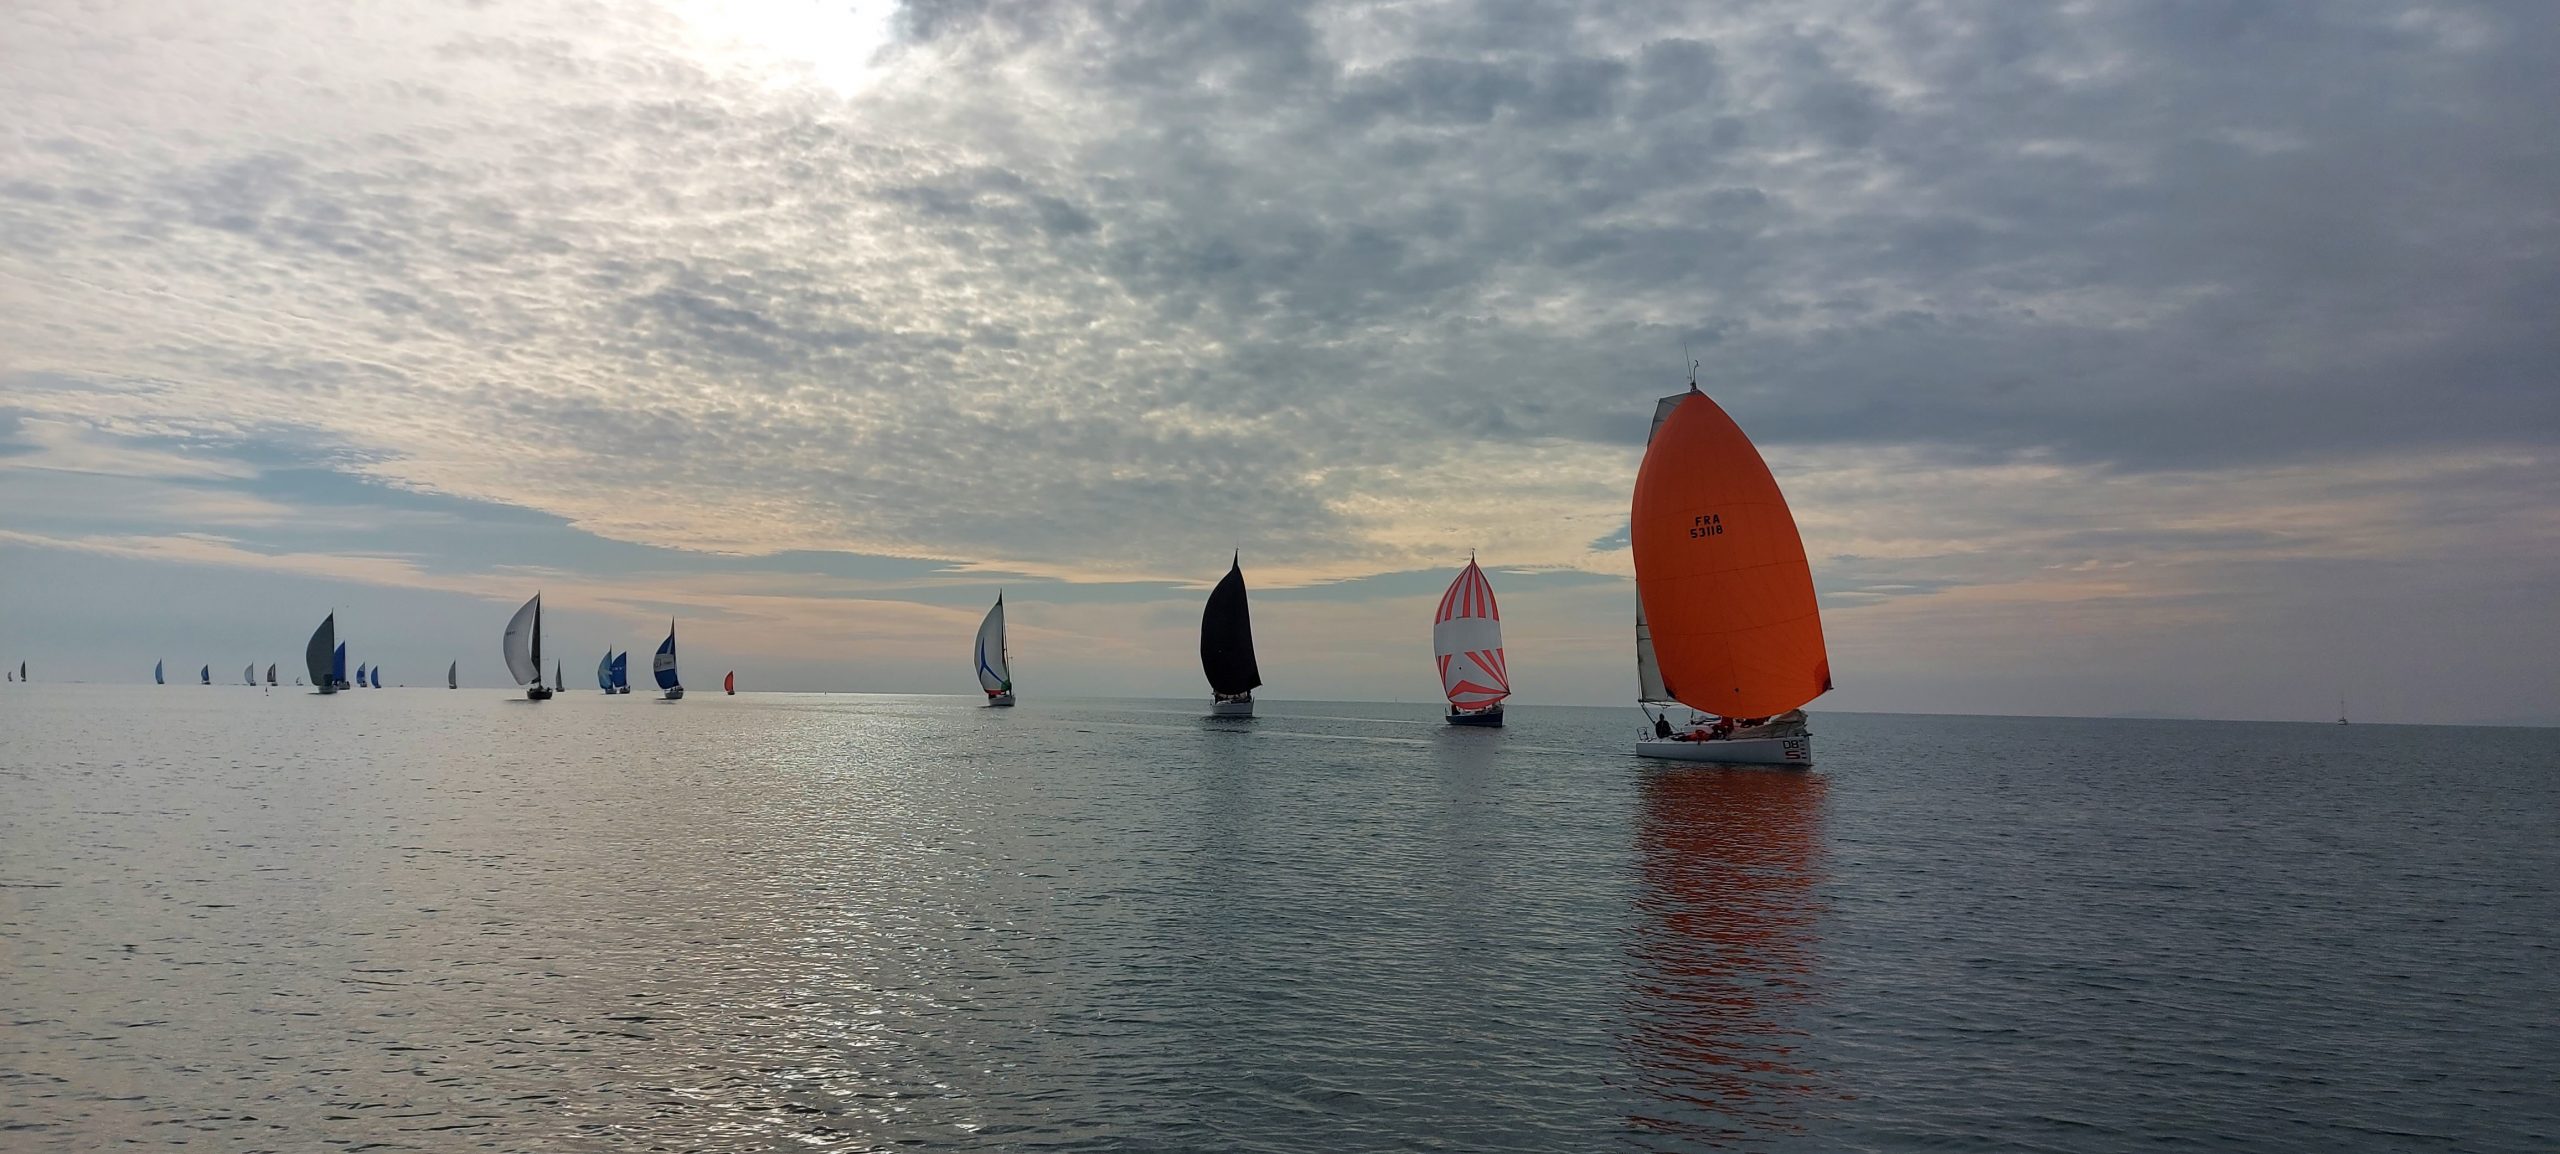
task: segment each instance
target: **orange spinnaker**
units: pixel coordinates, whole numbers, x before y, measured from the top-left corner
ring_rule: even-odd
[[[1675,699],[1702,712],[1728,717],[1764,717],[1800,707],[1831,688],[1827,657],[1809,566],[1798,530],[1774,478],[1756,449],[1725,411],[1695,390],[1683,398],[1654,434],[1636,480],[1630,531],[1638,591],[1666,687]]]

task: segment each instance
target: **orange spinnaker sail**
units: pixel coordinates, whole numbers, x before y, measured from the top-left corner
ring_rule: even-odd
[[[1800,707],[1831,688],[1825,645],[1806,554],[1791,513],[1764,460],[1736,424],[1710,398],[1694,390],[1681,399],[1653,436],[1637,478],[1630,522],[1639,601],[1650,629],[1664,684],[1673,698],[1702,712],[1728,717],[1766,717]]]

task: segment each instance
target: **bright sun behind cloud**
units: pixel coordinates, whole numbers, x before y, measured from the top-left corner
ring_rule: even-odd
[[[802,76],[846,96],[858,93],[877,76],[876,58],[890,44],[897,5],[893,0],[668,0],[668,7],[692,29],[706,55],[745,66],[776,81]]]

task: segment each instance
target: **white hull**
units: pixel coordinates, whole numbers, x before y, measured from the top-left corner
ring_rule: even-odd
[[[1805,736],[1688,741],[1647,737],[1636,740],[1634,752],[1639,756],[1662,759],[1724,764],[1806,766],[1812,765],[1810,735]]]
[[[1213,701],[1210,708],[1210,717],[1254,717],[1254,702],[1250,699],[1236,701]]]
[[[991,707],[1010,707],[1016,704],[1014,697],[1010,692],[989,695],[987,705]]]
[[[680,700],[684,697],[686,691],[680,686],[668,688],[664,693],[664,699],[669,701]]]

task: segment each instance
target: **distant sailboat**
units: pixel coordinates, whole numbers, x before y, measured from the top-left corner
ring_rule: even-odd
[[[1689,392],[1661,399],[1634,491],[1630,526],[1639,601],[1638,644],[1640,691],[1654,726],[1634,747],[1639,756],[1737,764],[1807,765],[1812,761],[1810,735],[1800,708],[1832,687],[1814,587],[1799,533],[1777,484],[1755,447],[1726,413],[1698,389],[1693,378]],[[1672,726],[1667,711],[1677,703],[1704,715],[1682,733]]]
[[[507,668],[517,684],[528,685],[526,697],[534,701],[549,700],[554,691],[543,683],[539,670],[541,627],[541,596],[539,592],[512,616],[502,636],[502,653]]]
[[[380,667],[377,663],[369,671],[371,688],[378,689],[383,687],[382,678],[382,672]]]
[[[28,670],[26,662],[22,661],[19,667],[17,677],[18,682],[23,683],[29,681]]]
[[[370,687],[370,679],[369,668],[365,665],[360,663],[356,668],[353,678],[354,687]]]
[[[618,694],[628,694],[630,690],[627,673],[628,672],[627,651],[615,653],[611,660],[610,677],[612,692]]]
[[[342,660],[342,653],[333,658],[333,653],[338,653],[334,627],[333,611],[318,627],[306,645],[306,668],[310,683],[320,694],[333,694],[336,690],[333,661]]]
[[[600,692],[610,695],[614,692],[612,681],[611,667],[613,654],[609,647],[599,661],[596,672]]]
[[[254,662],[244,668],[244,684],[251,686],[257,685],[256,671]]]
[[[154,680],[155,684],[165,684],[164,670],[165,660],[155,661],[154,674]]]
[[[564,663],[555,659],[555,672],[553,682],[554,692],[565,691],[565,680]]]
[[[331,660],[331,685],[338,690],[344,690],[351,687],[347,671],[347,643],[337,642]]]
[[[1204,672],[1213,690],[1212,716],[1252,717],[1254,708],[1253,690],[1262,684],[1254,649],[1246,585],[1240,567],[1240,553],[1231,560],[1231,568],[1213,590],[1203,610],[1200,649]]]
[[[1001,591],[994,605],[983,620],[975,642],[976,675],[987,697],[989,706],[1009,707],[1015,704],[1010,678],[1008,651],[1006,645],[1004,604]]]
[[[735,674],[733,669],[724,678],[724,694],[735,695]]]
[[[2346,725],[2350,724],[2343,694],[2339,696],[2339,715],[2337,724],[2342,725]]]
[[[265,676],[265,684],[270,687],[278,686],[278,665],[272,662],[267,668]]]
[[[669,634],[653,657],[653,671],[656,682],[663,691],[665,700],[681,700],[685,694],[678,678],[676,652],[675,623],[671,617]]]
[[[458,689],[458,660],[449,664],[448,673],[448,689]]]
[[[1450,706],[1446,719],[1452,725],[1498,727],[1504,724],[1504,701],[1510,692],[1497,603],[1488,581],[1473,558],[1449,586],[1435,614],[1433,636],[1435,656],[1443,687]]]
[[[200,684],[208,686],[211,684],[209,662],[200,669]]]

